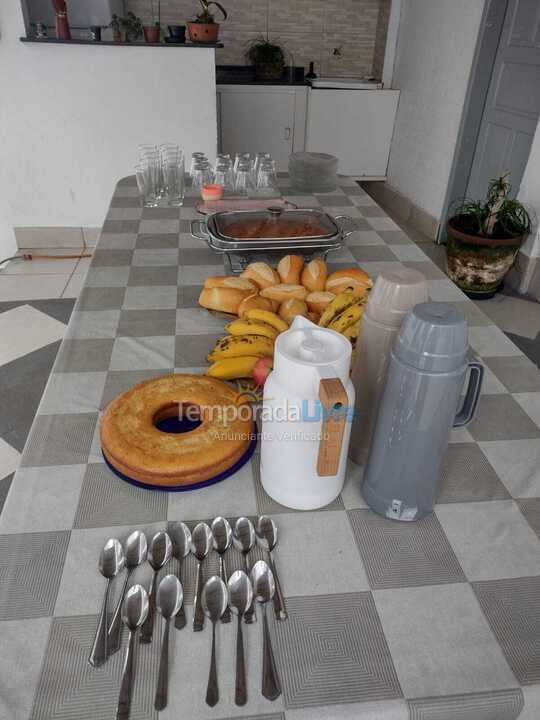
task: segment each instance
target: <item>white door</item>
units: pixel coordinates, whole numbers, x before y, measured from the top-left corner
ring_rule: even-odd
[[[262,92],[257,88],[250,92],[243,88],[236,90],[218,91],[219,99],[220,145],[221,151],[233,155],[237,152],[246,152],[255,153],[260,151],[269,152],[276,161],[278,170],[287,171],[288,162],[293,146],[295,107],[295,93],[274,89]]]
[[[489,181],[509,170],[513,194],[517,193],[529,155],[532,142],[540,113],[540,2],[536,0],[509,0],[497,54],[494,65],[466,194],[470,198],[475,200],[484,199]]]

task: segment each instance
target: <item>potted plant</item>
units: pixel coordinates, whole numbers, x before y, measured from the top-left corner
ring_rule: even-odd
[[[462,199],[456,206],[447,224],[447,271],[450,278],[470,297],[477,299],[486,299],[493,296],[501,286],[504,277],[514,264],[519,249],[531,231],[532,223],[529,213],[519,201],[510,197],[510,187],[507,173],[489,183],[487,195],[484,202]]]
[[[141,37],[143,30],[141,20],[132,12],[128,12],[125,17],[120,17],[113,13],[109,27],[112,29],[113,37],[114,42],[132,42],[136,41]]]
[[[195,20],[187,22],[188,31],[191,41],[195,43],[213,43],[217,42],[219,33],[219,24],[216,23],[213,13],[209,11],[210,6],[214,6],[218,8],[224,20],[227,18],[227,12],[220,3],[214,0],[199,0],[202,8],[202,12],[196,16]]]
[[[282,78],[285,66],[285,58],[283,50],[279,45],[270,42],[267,37],[260,36],[250,42],[245,52],[245,56],[247,61],[255,67],[255,76],[257,80],[277,80]]]
[[[160,39],[161,26],[161,15],[160,0],[157,1],[157,21],[156,19],[156,15],[154,11],[154,0],[151,0],[151,4],[152,24],[143,26],[144,35],[146,43],[159,43]]]

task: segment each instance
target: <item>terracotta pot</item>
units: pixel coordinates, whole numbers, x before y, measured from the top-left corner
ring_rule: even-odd
[[[160,39],[160,27],[155,25],[145,26],[144,25],[143,30],[146,43],[159,43]]]
[[[487,299],[493,296],[501,286],[504,278],[513,265],[519,249],[525,239],[525,236],[502,238],[490,238],[469,234],[459,229],[459,216],[449,220],[447,224],[447,243],[446,247],[447,261],[447,274],[453,282],[469,296],[475,299]]]
[[[188,22],[187,24],[190,40],[195,43],[213,43],[217,42],[219,33],[219,24],[217,23],[205,24],[207,23]]]

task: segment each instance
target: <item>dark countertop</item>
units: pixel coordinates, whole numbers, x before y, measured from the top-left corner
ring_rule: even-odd
[[[21,37],[20,41],[26,43],[49,44],[62,44],[124,47],[137,47],[190,48],[223,48],[223,43],[194,43],[190,42],[180,43],[156,43],[136,42],[95,41],[84,39],[60,40],[56,38],[45,38],[41,39],[30,37]]]
[[[294,78],[292,81],[288,79],[288,69],[287,67],[283,79],[265,81],[255,79],[255,70],[253,66],[230,65],[216,65],[216,85],[250,85],[273,86],[309,86],[309,81],[304,78],[304,67],[294,67]]]

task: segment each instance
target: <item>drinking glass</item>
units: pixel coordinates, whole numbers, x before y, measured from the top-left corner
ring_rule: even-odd
[[[258,172],[262,162],[267,159],[271,159],[271,155],[266,152],[258,152],[255,156],[253,163],[253,181],[256,186],[257,182]]]
[[[189,175],[191,176],[193,175],[193,171],[195,164],[199,163],[202,161],[206,160],[206,156],[204,153],[200,152],[196,152],[192,153],[189,171]]]
[[[169,205],[174,206],[182,206],[185,192],[184,169],[184,163],[183,154],[177,155],[168,155],[162,162],[162,170],[164,182],[165,195]]]
[[[254,187],[252,177],[252,170],[250,161],[244,159],[239,162],[235,176],[235,192],[245,196],[248,196],[253,193]]]
[[[275,170],[275,162],[268,160],[263,160],[259,166],[256,185],[258,194],[275,197],[279,192]]]
[[[233,169],[235,174],[237,172],[240,162],[246,162],[251,163],[251,158],[250,153],[236,153],[235,158]]]
[[[231,163],[223,162],[217,164],[213,176],[213,182],[223,186],[224,192],[234,192],[234,176]]]
[[[155,175],[151,170],[147,164],[140,164],[135,167],[136,180],[139,192],[144,207],[156,207],[158,204],[158,200],[156,192]]]
[[[203,161],[199,161],[194,164],[193,169],[191,174],[192,178],[192,187],[196,188],[200,188],[204,185],[210,183],[212,179],[212,174],[211,169],[208,163]]]

